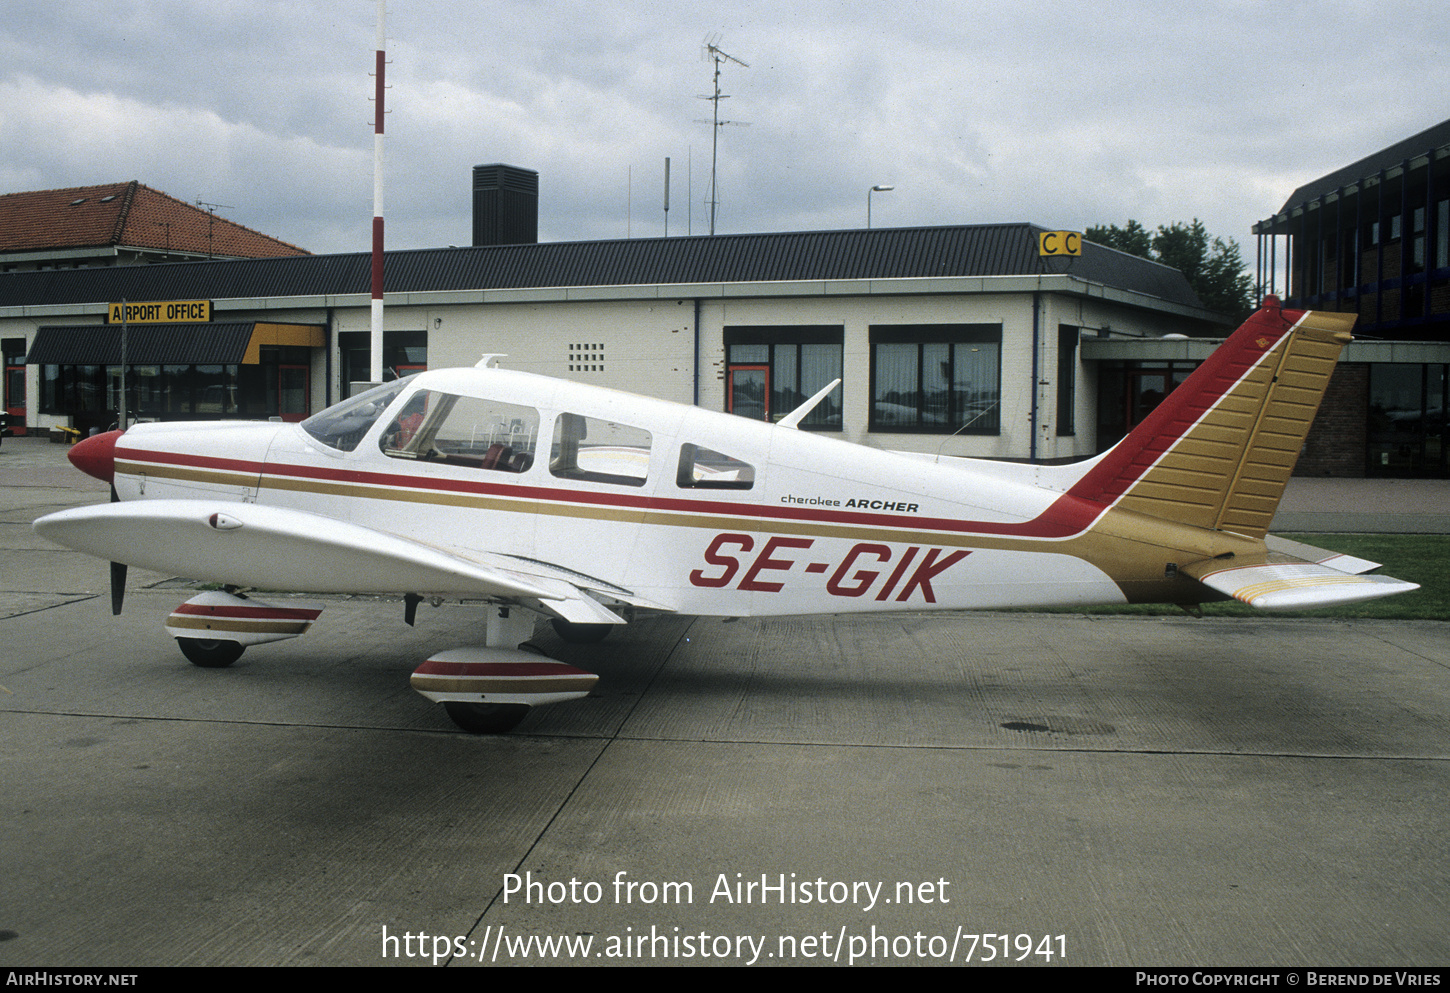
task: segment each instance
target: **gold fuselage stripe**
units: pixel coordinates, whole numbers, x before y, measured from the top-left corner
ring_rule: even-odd
[[[737,531],[832,539],[925,544],[946,547],[1064,554],[1093,563],[1121,588],[1130,601],[1159,602],[1194,602],[1202,598],[1202,589],[1194,580],[1167,578],[1167,563],[1179,565],[1232,552],[1245,553],[1262,549],[1262,543],[1230,533],[1210,531],[1123,509],[1109,509],[1087,530],[1067,538],[1019,537],[910,528],[841,524],[727,514],[703,514],[544,501],[438,490],[340,482],[266,474],[243,474],[217,469],[117,460],[118,472],[186,482],[239,486],[358,499],[371,499],[575,519],[723,531]]]
[[[218,631],[228,631],[236,633],[304,633],[310,625],[311,621],[266,621],[229,617],[199,617],[173,614],[168,617],[165,627]]]

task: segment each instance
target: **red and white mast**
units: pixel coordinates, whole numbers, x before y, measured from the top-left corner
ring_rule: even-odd
[[[384,279],[383,162],[385,67],[385,0],[377,0],[377,19],[375,65],[374,209],[372,227],[370,381],[379,384],[383,378],[383,347]]]

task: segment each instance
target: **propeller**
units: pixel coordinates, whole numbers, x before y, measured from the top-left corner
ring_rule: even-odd
[[[110,585],[111,603],[113,615],[121,615],[124,596],[127,571],[127,564],[113,561],[110,565]],[[120,501],[113,482],[110,488],[110,500],[113,504]]]

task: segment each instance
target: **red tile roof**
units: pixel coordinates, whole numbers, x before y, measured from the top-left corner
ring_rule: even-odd
[[[219,217],[133,180],[121,183],[0,195],[0,252],[34,252],[52,249],[96,248],[113,246],[217,255],[221,257],[257,258],[308,255],[308,251]]]

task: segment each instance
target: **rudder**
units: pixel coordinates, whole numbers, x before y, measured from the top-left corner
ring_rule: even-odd
[[[1327,312],[1281,310],[1276,298],[1268,297],[1263,306],[1070,490],[1073,494],[1107,505],[1189,525],[1261,538],[1267,531],[1345,343],[1356,316]]]

